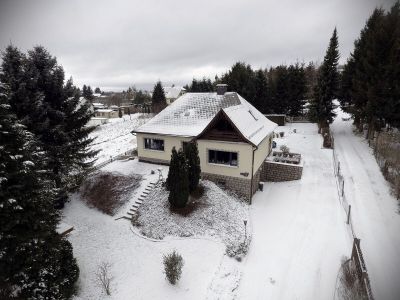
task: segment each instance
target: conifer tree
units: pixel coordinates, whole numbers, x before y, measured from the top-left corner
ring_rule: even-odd
[[[26,130],[24,126],[18,122],[12,111],[10,103],[11,97],[11,88],[4,83],[0,83],[0,254],[0,298],[5,299],[67,299],[71,297],[74,290],[74,286],[79,274],[79,270],[73,257],[71,244],[56,233],[56,226],[60,217],[53,207],[53,200],[55,193],[52,182],[45,176],[46,170],[46,158],[34,136]]]
[[[324,59],[324,61],[319,71],[317,84],[314,90],[314,98],[311,104],[312,116],[313,119],[319,123],[319,127],[324,126],[332,122],[335,116],[333,100],[337,97],[339,85],[339,75],[337,69],[339,56],[337,31],[335,27],[326,53]]]
[[[269,104],[269,97],[268,84],[266,76],[263,70],[262,69],[255,71],[255,92],[253,105],[261,112],[264,113],[267,111],[267,107]]]
[[[201,172],[200,161],[198,149],[197,144],[196,142],[189,142],[184,150],[186,159],[187,159],[188,169],[189,191],[190,192],[191,192],[195,191],[198,186],[200,178]]]
[[[99,87],[96,87],[94,93],[99,94],[101,93],[101,91]]]
[[[87,149],[93,139],[88,138],[88,134],[95,128],[85,126],[92,114],[88,103],[81,105],[78,94],[74,92],[72,80],[64,84],[64,71],[57,63],[57,59],[53,57],[42,47],[36,47],[25,55],[13,46],[8,46],[4,52],[2,66],[3,72],[0,76],[0,81],[10,87],[10,104],[13,111],[29,131],[33,133],[48,157],[47,168],[52,171],[51,178],[55,183],[58,193],[55,205],[61,208],[67,199],[67,191],[71,184],[70,174],[85,172],[90,168],[93,163],[89,160],[97,153]]]
[[[92,88],[89,86],[84,85],[82,89],[82,96],[89,101],[93,101],[94,98]]]
[[[189,194],[188,164],[182,149],[177,152],[175,148],[173,148],[171,158],[168,176],[166,184],[169,191],[169,195],[168,199],[170,204],[172,208],[184,208],[188,202]]]
[[[157,113],[164,109],[167,105],[166,99],[163,87],[161,81],[158,81],[154,87],[152,97],[152,109],[154,113]]]

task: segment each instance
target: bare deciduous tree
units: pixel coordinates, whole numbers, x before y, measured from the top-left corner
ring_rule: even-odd
[[[111,293],[110,286],[111,288],[111,282],[113,278],[110,273],[111,265],[110,263],[104,261],[99,264],[96,276],[98,283],[106,293],[108,295],[112,294]]]

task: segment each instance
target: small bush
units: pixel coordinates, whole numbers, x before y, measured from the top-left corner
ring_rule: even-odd
[[[175,285],[180,278],[181,276],[182,270],[183,264],[184,266],[184,261],[181,255],[174,250],[172,253],[163,256],[164,271],[166,275],[166,279],[172,284]]]
[[[357,272],[353,263],[351,260],[342,259],[341,270],[339,275],[340,285],[339,293],[341,299],[345,300],[362,299],[367,299],[367,298],[363,290],[360,282],[358,278]]]
[[[290,151],[289,147],[286,146],[286,145],[282,145],[281,144],[280,149],[284,154],[288,154]]]
[[[102,288],[107,295],[111,295],[111,282],[113,279],[110,274],[110,272],[111,264],[107,262],[101,262],[99,266],[96,274],[97,280],[98,285]]]

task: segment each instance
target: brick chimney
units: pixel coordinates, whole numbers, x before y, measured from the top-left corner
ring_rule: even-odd
[[[228,85],[226,84],[218,84],[216,85],[217,95],[224,95],[227,91],[227,89]]]

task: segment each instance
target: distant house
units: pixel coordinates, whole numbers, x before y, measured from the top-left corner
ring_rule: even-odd
[[[202,178],[210,180],[234,190],[249,201],[257,189],[264,161],[270,152],[273,130],[278,126],[269,120],[236,92],[226,92],[227,85],[217,85],[217,93],[186,93],[162,111],[147,123],[133,131],[137,133],[138,156],[140,161],[164,164],[169,164],[172,148],[184,148],[186,144],[192,141],[197,141],[202,173]]]
[[[93,102],[92,105],[95,111],[96,110],[101,109],[105,109],[105,105],[101,103],[97,102]]]
[[[118,116],[118,111],[115,111],[111,109],[98,109],[93,113],[95,113],[95,117],[100,118],[117,118]]]
[[[186,93],[186,89],[182,87],[170,86],[172,87],[163,87],[166,99],[168,105],[172,103],[178,98]]]

